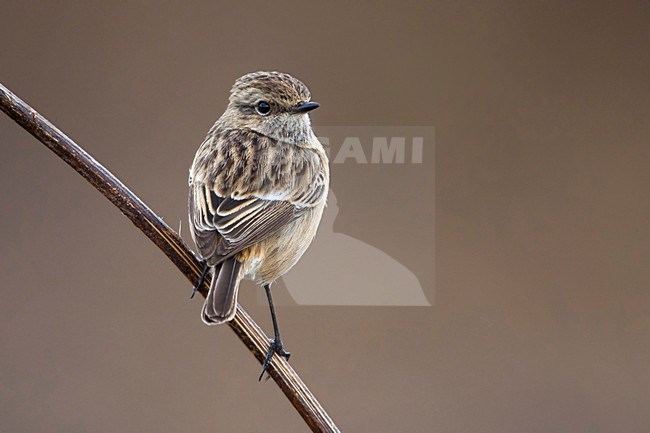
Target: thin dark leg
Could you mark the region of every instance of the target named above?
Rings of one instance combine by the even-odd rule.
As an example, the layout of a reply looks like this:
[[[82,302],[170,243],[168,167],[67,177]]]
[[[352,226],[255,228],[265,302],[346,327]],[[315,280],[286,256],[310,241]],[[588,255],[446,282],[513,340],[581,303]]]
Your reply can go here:
[[[210,266],[208,266],[207,262],[205,262],[204,269],[201,275],[197,284],[193,289],[191,296],[192,300],[198,290],[202,285],[205,279],[210,268]]]
[[[270,288],[270,285],[265,285],[264,288],[266,292],[267,297],[271,315],[274,331],[274,336],[276,340],[280,341],[279,329],[276,316]]]
[[[269,304],[274,331],[274,339],[270,341],[270,346],[265,359],[259,379],[261,380],[270,363],[271,360],[274,353],[284,357],[289,360],[291,353],[286,351],[283,346],[280,336],[279,330],[270,288],[270,284],[264,285],[264,286]]]

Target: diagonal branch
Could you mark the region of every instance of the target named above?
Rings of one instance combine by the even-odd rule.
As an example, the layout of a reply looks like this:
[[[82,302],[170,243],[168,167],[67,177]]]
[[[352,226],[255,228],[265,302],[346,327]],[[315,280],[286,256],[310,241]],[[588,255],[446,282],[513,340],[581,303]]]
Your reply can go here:
[[[73,168],[117,207],[137,227],[155,244],[160,248],[192,284],[196,284],[201,273],[201,263],[172,229],[108,170],[47,120],[0,83],[0,109],[40,141]],[[305,421],[313,432],[340,432],[333,421],[290,365],[282,357],[273,357],[269,370],[270,375]],[[261,329],[238,304],[236,317],[229,323],[231,328],[259,361],[263,362],[269,346],[268,339]],[[205,298],[209,285],[209,280],[198,290]]]

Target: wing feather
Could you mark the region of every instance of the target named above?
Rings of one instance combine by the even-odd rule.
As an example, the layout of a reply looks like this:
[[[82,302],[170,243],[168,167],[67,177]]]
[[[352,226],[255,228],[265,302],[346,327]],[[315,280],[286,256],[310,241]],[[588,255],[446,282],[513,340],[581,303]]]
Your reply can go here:
[[[193,237],[201,255],[210,265],[214,265],[267,238],[323,200],[326,189],[326,175],[322,170],[316,155],[308,154],[295,162],[299,179],[291,180],[293,176],[280,175],[276,170],[286,169],[287,165],[272,167],[266,178],[258,179],[265,174],[253,163],[248,169],[234,163],[242,160],[237,153],[246,153],[246,160],[252,159],[271,161],[273,154],[277,155],[278,143],[267,143],[268,139],[248,131],[236,136],[230,131],[222,135],[217,134],[212,141],[206,140],[197,154],[191,171],[190,184],[189,211]],[[247,147],[241,144],[248,140]]]

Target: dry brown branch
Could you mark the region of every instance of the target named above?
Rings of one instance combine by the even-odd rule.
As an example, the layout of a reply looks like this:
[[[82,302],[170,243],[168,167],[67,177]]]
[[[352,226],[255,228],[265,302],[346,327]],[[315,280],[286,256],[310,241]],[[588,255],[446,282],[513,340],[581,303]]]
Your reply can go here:
[[[72,167],[116,206],[153,242],[157,245],[188,279],[193,284],[197,284],[201,271],[201,264],[177,234],[168,226],[143,202],[127,188],[124,184],[80,147],[42,116],[0,84],[0,109]],[[282,357],[274,357],[269,369],[269,374],[281,389],[311,429],[315,432],[340,432],[333,421],[290,365]],[[263,362],[269,346],[268,339],[261,329],[239,305],[235,319],[229,323],[231,328],[259,361]],[[205,297],[209,286],[209,281],[205,281],[199,292]]]

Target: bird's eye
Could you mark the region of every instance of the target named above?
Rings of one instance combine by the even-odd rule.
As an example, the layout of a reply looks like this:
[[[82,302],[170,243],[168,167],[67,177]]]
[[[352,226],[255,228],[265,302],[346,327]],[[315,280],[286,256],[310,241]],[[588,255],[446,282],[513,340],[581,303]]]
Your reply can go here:
[[[270,113],[271,109],[271,107],[269,103],[265,101],[259,101],[256,105],[256,110],[260,115],[264,116]]]

